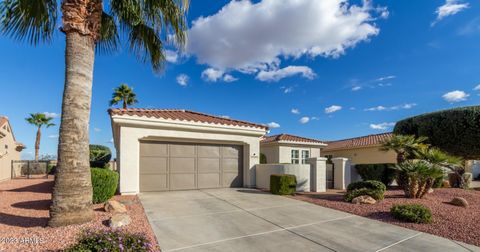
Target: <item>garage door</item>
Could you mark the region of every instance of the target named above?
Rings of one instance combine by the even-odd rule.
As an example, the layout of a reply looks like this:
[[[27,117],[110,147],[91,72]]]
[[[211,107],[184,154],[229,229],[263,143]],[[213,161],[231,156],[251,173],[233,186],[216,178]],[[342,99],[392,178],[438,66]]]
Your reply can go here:
[[[152,191],[183,190],[195,189],[229,187],[243,187],[243,177],[242,146],[232,145],[197,144],[185,143],[154,142],[140,142],[140,191]]]

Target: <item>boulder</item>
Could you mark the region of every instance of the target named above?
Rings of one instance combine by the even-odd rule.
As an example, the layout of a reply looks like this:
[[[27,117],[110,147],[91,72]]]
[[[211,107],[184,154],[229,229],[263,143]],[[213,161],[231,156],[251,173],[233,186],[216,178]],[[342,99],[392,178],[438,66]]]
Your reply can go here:
[[[444,180],[443,183],[442,187],[447,188],[451,187],[450,186],[450,184],[448,180]]]
[[[427,192],[429,194],[433,193],[434,191],[433,187],[432,189],[431,187]]]
[[[450,204],[457,206],[466,207],[468,207],[469,203],[468,202],[465,198],[460,197],[457,197],[453,198],[450,202]]]
[[[353,199],[352,202],[354,204],[375,204],[376,202],[377,201],[370,196],[366,195],[362,195]]]
[[[127,211],[126,206],[121,203],[117,201],[113,200],[110,200],[105,203],[104,208],[106,212],[115,213],[126,213]]]
[[[117,213],[112,216],[109,221],[109,227],[114,228],[119,228],[130,224],[131,223],[131,219],[129,215],[120,213]]]

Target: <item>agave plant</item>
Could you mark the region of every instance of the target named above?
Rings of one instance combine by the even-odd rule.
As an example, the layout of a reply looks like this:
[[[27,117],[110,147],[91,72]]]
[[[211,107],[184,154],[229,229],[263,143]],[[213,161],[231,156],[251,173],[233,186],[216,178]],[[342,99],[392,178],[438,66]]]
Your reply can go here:
[[[397,165],[395,168],[406,177],[403,186],[404,191],[406,197],[411,198],[421,198],[431,189],[433,185],[435,180],[443,176],[443,171],[439,168],[425,160],[409,160]]]

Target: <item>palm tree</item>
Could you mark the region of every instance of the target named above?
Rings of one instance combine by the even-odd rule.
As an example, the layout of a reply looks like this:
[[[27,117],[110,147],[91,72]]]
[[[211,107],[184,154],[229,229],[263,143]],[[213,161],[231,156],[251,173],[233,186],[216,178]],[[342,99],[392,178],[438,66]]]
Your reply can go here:
[[[421,149],[429,147],[425,142],[429,139],[426,137],[421,137],[423,136],[417,138],[413,135],[394,135],[389,139],[382,143],[382,147],[380,149],[383,151],[388,151],[392,150],[397,153],[397,163],[400,164],[404,162],[408,159],[415,157]]]
[[[142,63],[150,62],[155,71],[161,71],[165,58],[163,51],[164,40],[182,48],[185,43],[187,26],[186,17],[189,0],[111,0],[106,3],[101,0],[62,0],[59,7],[56,0],[2,0],[0,4],[0,32],[15,39],[28,42],[34,45],[53,40],[57,25],[59,10],[62,15],[62,24],[60,31],[64,33],[66,38],[65,59],[65,78],[58,150],[58,164],[50,211],[49,226],[60,226],[90,222],[93,218],[91,177],[89,163],[89,121],[91,106],[92,85],[95,50],[102,52],[112,52],[121,47],[120,38],[125,38],[127,47]]]
[[[118,102],[122,102],[123,106],[123,109],[127,109],[127,105],[132,105],[138,102],[136,98],[136,94],[133,92],[133,88],[131,88],[126,84],[121,84],[119,87],[115,88],[110,101],[110,106],[120,103]]]
[[[55,125],[56,124],[50,122],[54,118],[48,117],[42,113],[32,113],[31,112],[30,117],[24,119],[29,123],[37,127],[36,137],[35,144],[35,161],[39,161],[39,154],[41,135],[41,128],[42,126],[46,126],[47,128]]]

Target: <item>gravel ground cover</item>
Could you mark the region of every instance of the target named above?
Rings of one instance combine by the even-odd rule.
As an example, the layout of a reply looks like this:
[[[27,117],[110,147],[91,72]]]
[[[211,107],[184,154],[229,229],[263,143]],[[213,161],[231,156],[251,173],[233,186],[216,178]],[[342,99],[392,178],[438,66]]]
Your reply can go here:
[[[78,236],[84,229],[101,230],[106,230],[110,229],[106,225],[111,214],[104,211],[102,204],[94,205],[95,218],[92,222],[80,225],[74,225],[66,227],[53,228],[47,227],[53,182],[53,177],[48,179],[44,178],[24,179],[16,179],[0,183],[0,251],[57,251],[68,247],[75,243]],[[143,233],[151,242],[153,251],[160,251],[157,241],[145,215],[144,210],[139,200],[136,196],[115,196],[114,199],[125,203],[128,213],[132,220],[131,224],[123,228],[126,232],[135,233]]]
[[[335,191],[324,193],[301,193],[291,197],[296,199],[339,210],[404,227],[475,245],[480,247],[480,191],[449,188],[437,189],[431,194],[422,199],[409,199],[405,198],[402,190],[394,189],[387,190],[384,200],[373,205],[357,205],[343,201],[343,192]],[[427,206],[432,210],[433,220],[432,224],[420,224],[408,223],[396,220],[390,214],[390,209],[393,204],[407,204],[410,203],[418,203]],[[455,206],[448,203],[453,197],[464,197],[470,204],[468,208]]]

